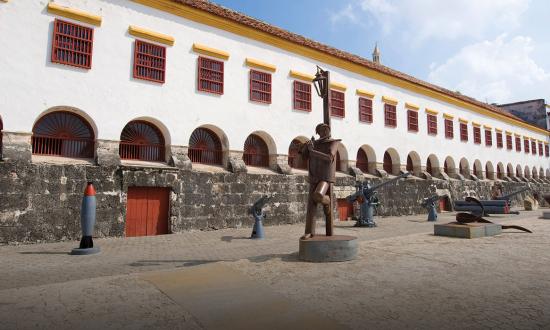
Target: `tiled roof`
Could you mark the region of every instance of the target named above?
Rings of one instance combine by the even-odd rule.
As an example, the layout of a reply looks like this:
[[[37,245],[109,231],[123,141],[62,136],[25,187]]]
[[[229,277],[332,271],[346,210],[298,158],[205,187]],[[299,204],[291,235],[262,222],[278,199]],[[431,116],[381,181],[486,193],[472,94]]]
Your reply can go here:
[[[189,6],[221,17],[275,36],[288,41],[311,48],[342,59],[364,66],[368,68],[396,78],[401,79],[463,101],[471,104],[519,121],[532,125],[509,113],[495,106],[479,101],[475,99],[429,83],[359,56],[332,47],[272,25],[251,17],[205,0],[171,0],[171,1]]]

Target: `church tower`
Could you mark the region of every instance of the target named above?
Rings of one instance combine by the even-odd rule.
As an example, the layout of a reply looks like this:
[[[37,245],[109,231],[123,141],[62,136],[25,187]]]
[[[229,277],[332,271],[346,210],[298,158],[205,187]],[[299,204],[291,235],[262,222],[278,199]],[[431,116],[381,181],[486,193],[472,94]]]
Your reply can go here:
[[[378,46],[376,42],[372,55],[372,58],[373,62],[381,64],[380,63],[380,51]]]

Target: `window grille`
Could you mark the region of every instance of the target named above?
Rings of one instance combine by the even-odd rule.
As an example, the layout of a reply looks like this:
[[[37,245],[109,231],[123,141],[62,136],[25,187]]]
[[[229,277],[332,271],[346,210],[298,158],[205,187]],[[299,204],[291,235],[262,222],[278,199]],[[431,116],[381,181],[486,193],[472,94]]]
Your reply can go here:
[[[524,140],[524,151],[525,153],[529,153],[530,152],[529,148],[530,150],[529,140],[525,139]]]
[[[513,146],[512,145],[512,136],[510,135],[506,135],[506,146],[507,150],[512,150]]]
[[[311,84],[298,81],[294,81],[294,102],[293,102],[295,110],[299,110],[306,111],[310,112],[312,108],[311,103]]]
[[[192,162],[197,163],[217,165],[221,165],[223,160],[223,153],[221,143],[217,135],[209,129],[205,128],[196,128],[193,132],[190,138],[188,152],[188,156]]]
[[[163,83],[165,82],[166,52],[166,47],[160,46],[139,40],[135,40],[134,61],[134,78]]]
[[[516,137],[515,140],[516,151],[519,152],[521,152],[521,141],[520,137]]]
[[[372,123],[373,121],[372,100],[367,98],[361,97],[360,96],[358,100],[359,110],[359,121],[361,122]]]
[[[120,159],[124,159],[146,161],[164,161],[165,157],[165,145],[164,138],[158,128],[148,122],[136,120],[129,123],[125,126],[121,134],[119,150]]]
[[[407,113],[407,119],[408,127],[408,131],[414,132],[418,132],[419,128],[418,127],[418,112],[412,110],[408,110]]]
[[[337,117],[344,117],[345,115],[345,95],[344,93],[339,91],[332,90],[330,91],[331,103],[330,107],[331,109],[331,115]]]
[[[535,141],[531,141],[531,153],[535,155],[536,153],[536,143]]]
[[[396,121],[396,106],[388,104],[384,104],[384,111],[385,117],[384,115],[385,121],[385,126],[391,127],[395,127],[397,126]]]
[[[466,123],[460,123],[460,137],[461,141],[468,141],[468,127]]]
[[[496,138],[497,148],[503,148],[503,144],[502,133],[500,132],[496,132]]]
[[[362,148],[360,148],[357,153],[356,162],[356,167],[360,169],[363,173],[368,173],[368,158],[365,152]]]
[[[492,134],[491,130],[485,130],[485,143],[488,147],[492,146]]]
[[[87,69],[91,69],[92,62],[93,36],[94,29],[61,20],[55,18],[52,42],[52,48],[51,61],[54,63],[58,63]]]
[[[542,143],[538,143],[538,148],[539,156],[542,156],[543,154]]]
[[[436,116],[431,114],[427,114],[427,124],[428,134],[433,135],[437,135],[437,118]]]
[[[474,139],[474,143],[477,144],[481,144],[481,131],[480,127],[475,127],[474,125],[473,129]]]
[[[249,78],[250,96],[250,100],[252,101],[270,104],[271,103],[272,85],[272,75],[268,73],[263,72],[254,70],[250,70]]]
[[[454,135],[454,124],[452,120],[450,119],[445,119],[445,136],[446,138],[453,139]]]
[[[297,139],[293,139],[289,147],[288,156],[288,165],[293,168],[302,169],[307,169],[307,165],[308,165],[306,160],[304,160],[300,153],[300,151],[302,147],[302,143]]]
[[[545,151],[545,157],[549,157],[550,155],[550,149],[549,145],[545,145],[544,149]]]
[[[262,138],[254,134],[248,136],[245,142],[244,147],[243,159],[246,165],[250,166],[265,167],[269,167],[269,153],[267,145]]]
[[[220,61],[214,60],[209,58],[199,57],[198,60],[198,90],[216,94],[223,94],[224,88],[224,63]]]

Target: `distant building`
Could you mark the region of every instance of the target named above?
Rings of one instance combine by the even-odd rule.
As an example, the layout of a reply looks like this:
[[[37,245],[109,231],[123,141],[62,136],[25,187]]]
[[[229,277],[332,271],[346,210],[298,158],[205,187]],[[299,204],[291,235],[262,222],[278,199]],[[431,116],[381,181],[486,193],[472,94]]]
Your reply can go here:
[[[538,99],[534,100],[531,100],[499,105],[498,106],[511,114],[533,125],[537,126],[541,128],[546,129],[550,128],[550,125],[547,114],[550,110],[544,99]]]

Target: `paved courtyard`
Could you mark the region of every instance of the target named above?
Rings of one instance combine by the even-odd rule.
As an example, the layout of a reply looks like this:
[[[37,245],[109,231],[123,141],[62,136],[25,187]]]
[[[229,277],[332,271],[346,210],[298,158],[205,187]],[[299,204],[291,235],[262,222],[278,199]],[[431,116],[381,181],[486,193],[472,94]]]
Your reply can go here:
[[[521,225],[533,230],[533,235],[509,229],[500,236],[469,240],[433,236],[433,223],[425,222],[426,216],[378,218],[378,228],[353,228],[353,222],[337,222],[336,234],[351,234],[359,237],[359,259],[343,263],[318,264],[298,262],[296,254],[304,225],[267,226],[265,240],[249,240],[250,228],[232,229],[204,232],[199,231],[153,237],[96,239],[95,243],[102,249],[101,255],[73,256],[67,254],[79,242],[69,242],[0,247],[0,328],[12,329],[39,328],[142,328],[223,329],[254,328],[267,322],[271,328],[359,329],[364,328],[400,329],[405,328],[521,328],[550,328],[550,220],[539,220],[542,210],[491,218],[495,222]],[[451,221],[455,214],[443,214],[439,223]]]

